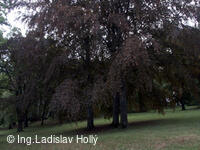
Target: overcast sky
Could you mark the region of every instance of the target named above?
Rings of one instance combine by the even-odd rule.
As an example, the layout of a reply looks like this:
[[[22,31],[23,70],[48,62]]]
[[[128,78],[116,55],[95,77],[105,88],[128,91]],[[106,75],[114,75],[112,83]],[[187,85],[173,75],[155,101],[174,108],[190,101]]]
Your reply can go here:
[[[19,28],[21,31],[22,35],[25,35],[26,32],[28,28],[27,28],[26,24],[21,22],[18,18],[20,15],[21,17],[21,10],[15,10],[11,11],[9,14],[8,12],[7,19],[12,28],[15,27]],[[10,27],[4,26],[2,27],[5,32],[4,35],[5,36],[9,33],[10,29]]]

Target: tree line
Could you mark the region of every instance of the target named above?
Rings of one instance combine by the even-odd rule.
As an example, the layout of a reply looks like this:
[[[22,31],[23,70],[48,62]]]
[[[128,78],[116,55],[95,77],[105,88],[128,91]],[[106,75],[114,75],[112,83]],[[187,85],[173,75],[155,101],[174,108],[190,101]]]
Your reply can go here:
[[[22,8],[31,11],[23,15],[22,19],[28,23],[29,29],[25,37],[18,33],[14,32],[9,38],[1,40],[0,49],[0,69],[1,107],[0,124],[3,124],[7,117],[9,128],[12,128],[16,122],[18,131],[23,131],[23,127],[28,127],[28,122],[41,120],[41,125],[43,125],[45,119],[52,118],[57,119],[61,122],[75,122],[81,120],[87,120],[87,128],[91,131],[94,127],[94,117],[102,116],[113,119],[112,125],[116,127],[120,126],[125,129],[128,124],[127,113],[130,112],[156,110],[160,113],[164,113],[164,108],[169,107],[175,107],[178,102],[184,111],[186,102],[198,104],[199,90],[200,31],[198,24],[200,20],[200,4],[198,0],[189,1],[149,0],[69,0],[62,1],[45,0],[14,0],[4,4],[5,8],[9,10]],[[189,20],[195,20],[197,25],[192,27],[185,23]]]

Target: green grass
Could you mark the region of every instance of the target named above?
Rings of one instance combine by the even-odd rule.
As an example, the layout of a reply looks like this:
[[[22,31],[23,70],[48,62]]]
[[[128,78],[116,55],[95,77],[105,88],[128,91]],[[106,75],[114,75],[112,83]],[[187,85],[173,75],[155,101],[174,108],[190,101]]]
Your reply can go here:
[[[112,120],[105,120],[101,118],[95,120],[95,124],[97,127],[94,132],[87,132],[83,129],[86,125],[86,122],[80,122],[77,124],[72,124],[54,125],[50,123],[43,127],[40,127],[38,123],[33,124],[22,133],[19,135],[27,137],[30,136],[34,137],[35,134],[46,137],[52,134],[58,135],[62,134],[64,136],[72,136],[78,134],[90,134],[97,135],[98,137],[97,145],[95,146],[88,144],[79,144],[75,143],[69,144],[33,144],[29,146],[25,144],[7,144],[6,139],[7,135],[17,135],[16,129],[10,130],[0,129],[0,150],[66,150],[130,150],[200,150],[200,109],[194,109],[183,111],[179,109],[175,111],[175,112],[171,110],[167,110],[164,116],[160,114],[154,112],[129,114],[128,117],[129,121],[129,125],[127,129],[119,129],[121,128],[114,129],[109,126]]]

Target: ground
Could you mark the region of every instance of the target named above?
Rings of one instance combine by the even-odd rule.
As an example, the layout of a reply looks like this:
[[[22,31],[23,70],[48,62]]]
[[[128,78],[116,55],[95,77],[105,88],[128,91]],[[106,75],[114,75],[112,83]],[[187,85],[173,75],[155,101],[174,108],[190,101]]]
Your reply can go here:
[[[0,129],[0,150],[91,150],[157,150],[200,150],[200,109],[193,109],[182,111],[180,109],[172,110],[167,110],[165,115],[159,114],[155,112],[141,113],[133,113],[128,115],[129,125],[127,129],[119,129],[121,128],[114,129],[110,127],[111,120],[107,120],[100,118],[95,120],[96,129],[92,132],[86,132],[84,128],[86,126],[86,122],[80,122],[77,124],[68,124],[58,125],[51,123],[47,123],[44,127],[40,127],[38,123],[33,124],[22,133],[19,135],[27,137],[31,136],[34,137],[35,135],[47,137],[52,135],[75,136],[76,134],[93,135],[97,135],[98,139],[97,143],[94,147],[92,144],[79,144],[75,143],[69,144],[33,144],[29,146],[25,144],[7,144],[6,139],[7,135],[12,135],[17,136],[18,134],[15,129],[12,130]]]

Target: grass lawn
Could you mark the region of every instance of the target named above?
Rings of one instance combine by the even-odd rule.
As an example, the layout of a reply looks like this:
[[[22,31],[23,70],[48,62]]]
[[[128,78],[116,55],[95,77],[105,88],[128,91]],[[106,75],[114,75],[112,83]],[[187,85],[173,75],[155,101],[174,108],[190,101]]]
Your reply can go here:
[[[180,109],[176,109],[175,112],[172,110],[166,110],[166,114],[162,115],[154,112],[142,113],[136,113],[128,115],[129,125],[127,129],[119,129],[121,128],[114,129],[109,126],[112,120],[96,119],[95,122],[96,128],[94,132],[86,132],[84,128],[86,126],[86,122],[80,122],[77,124],[72,124],[54,125],[50,123],[41,128],[38,123],[32,124],[30,127],[25,129],[25,132],[19,134],[21,136],[29,137],[30,136],[34,137],[35,135],[47,137],[53,135],[74,136],[77,134],[82,134],[86,135],[91,134],[98,136],[98,140],[96,145],[88,144],[78,144],[75,142],[71,144],[33,144],[29,146],[25,144],[7,144],[6,139],[7,135],[12,135],[17,136],[18,134],[15,129],[11,130],[0,129],[0,150],[91,150],[157,150],[200,150],[200,109],[192,109],[184,111],[180,111]]]

